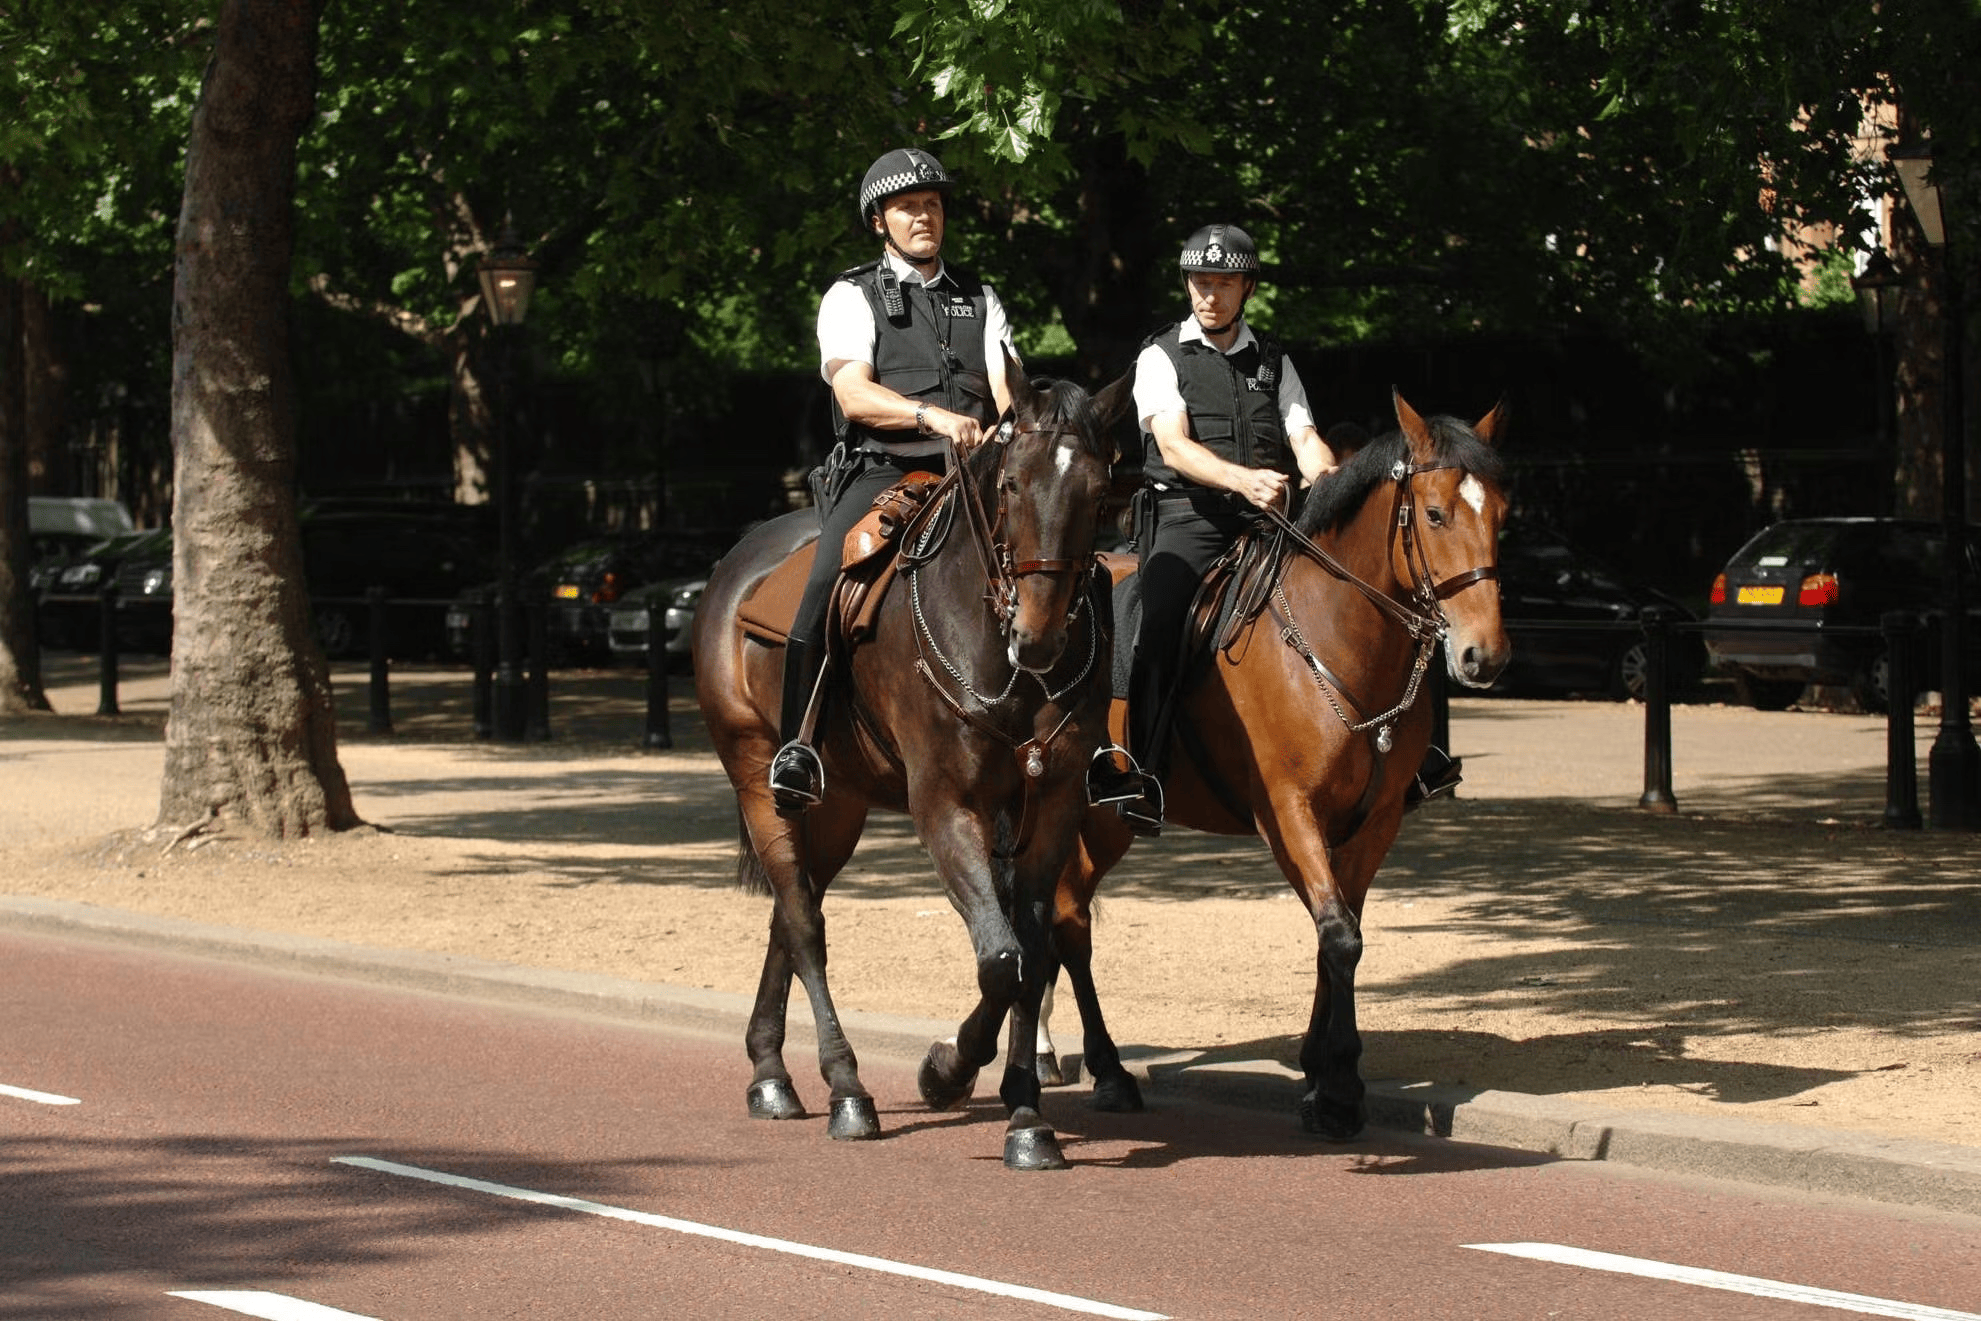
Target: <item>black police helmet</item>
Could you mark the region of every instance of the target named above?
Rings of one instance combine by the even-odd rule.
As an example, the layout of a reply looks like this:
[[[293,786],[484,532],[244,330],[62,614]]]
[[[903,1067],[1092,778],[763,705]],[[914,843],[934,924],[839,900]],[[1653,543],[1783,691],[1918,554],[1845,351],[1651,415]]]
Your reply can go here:
[[[924,190],[934,190],[945,193],[954,187],[954,182],[945,172],[939,160],[929,153],[918,148],[898,148],[883,155],[874,162],[863,178],[858,195],[858,201],[862,225],[868,224],[882,202],[901,193]]]
[[[1200,228],[1186,242],[1180,256],[1180,269],[1187,273],[1233,273],[1258,278],[1261,274],[1261,266],[1256,247],[1250,236],[1235,224],[1212,224]]]

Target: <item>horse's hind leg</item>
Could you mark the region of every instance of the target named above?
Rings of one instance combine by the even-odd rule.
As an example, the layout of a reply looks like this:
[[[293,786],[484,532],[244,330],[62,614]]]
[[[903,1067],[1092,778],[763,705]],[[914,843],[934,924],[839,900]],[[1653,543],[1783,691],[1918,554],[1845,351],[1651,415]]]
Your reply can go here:
[[[878,1137],[877,1109],[858,1076],[857,1059],[842,1029],[827,985],[823,901],[824,891],[850,855],[864,823],[864,810],[828,801],[812,809],[800,823],[777,817],[766,797],[749,805],[753,834],[775,895],[766,960],[746,1039],[755,1071],[750,1091],[751,1114],[768,1118],[798,1117],[803,1111],[782,1060],[789,983],[794,972],[806,990],[816,1025],[821,1073],[830,1088],[829,1135],[840,1140]]]
[[[1082,1021],[1084,1066],[1093,1081],[1092,1107],[1105,1112],[1140,1112],[1145,1108],[1138,1083],[1123,1065],[1117,1047],[1105,1023],[1092,972],[1091,900],[1106,869],[1123,854],[1105,835],[1097,839],[1091,832],[1106,830],[1115,820],[1098,821],[1091,812],[1079,846],[1063,872],[1056,891],[1052,934],[1055,952],[1073,991]]]

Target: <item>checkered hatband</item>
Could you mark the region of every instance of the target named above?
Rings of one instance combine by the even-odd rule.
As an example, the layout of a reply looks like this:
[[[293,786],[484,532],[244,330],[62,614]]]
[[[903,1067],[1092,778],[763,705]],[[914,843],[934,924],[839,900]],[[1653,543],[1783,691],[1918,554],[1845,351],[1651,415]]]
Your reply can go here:
[[[875,204],[900,193],[924,189],[946,191],[954,186],[938,160],[927,152],[914,148],[901,148],[887,153],[874,162],[863,179],[858,198],[861,216],[869,216]]]

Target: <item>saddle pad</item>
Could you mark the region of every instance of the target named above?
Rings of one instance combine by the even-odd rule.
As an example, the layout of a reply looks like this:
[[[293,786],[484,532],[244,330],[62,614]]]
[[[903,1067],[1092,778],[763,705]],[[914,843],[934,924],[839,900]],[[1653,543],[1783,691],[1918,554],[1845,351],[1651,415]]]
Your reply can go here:
[[[856,642],[871,635],[874,615],[897,563],[894,552],[901,537],[942,479],[935,474],[917,471],[875,496],[874,505],[845,536],[841,554],[841,577],[829,621],[841,621],[848,640]],[[818,545],[816,540],[796,550],[777,566],[739,606],[738,621],[747,635],[772,645],[784,645],[805,588]]]
[[[788,640],[789,630],[807,581],[817,544],[815,540],[797,549],[778,565],[738,607],[738,622],[748,636],[772,645],[782,646]]]

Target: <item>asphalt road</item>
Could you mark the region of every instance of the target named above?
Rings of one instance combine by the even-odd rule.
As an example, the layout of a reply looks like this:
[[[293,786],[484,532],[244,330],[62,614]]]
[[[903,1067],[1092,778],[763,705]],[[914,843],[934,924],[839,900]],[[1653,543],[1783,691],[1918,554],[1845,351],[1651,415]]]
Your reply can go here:
[[[1070,1092],[1046,1101],[1075,1167],[1063,1173],[1014,1175],[999,1163],[1003,1117],[993,1100],[936,1116],[915,1100],[912,1058],[866,1060],[886,1135],[874,1144],[832,1144],[821,1120],[775,1124],[745,1118],[735,1039],[270,971],[144,949],[0,932],[6,1034],[0,1037],[0,1318],[371,1317],[391,1321],[461,1318],[1151,1316],[1793,1318],[1828,1309],[1945,1321],[1981,1309],[1981,1240],[1973,1218],[1865,1205],[1384,1132],[1350,1149],[1319,1145],[1290,1131],[1282,1115],[1163,1097],[1146,1116],[1095,1116]],[[823,1103],[816,1080],[800,1077],[808,1102]]]

